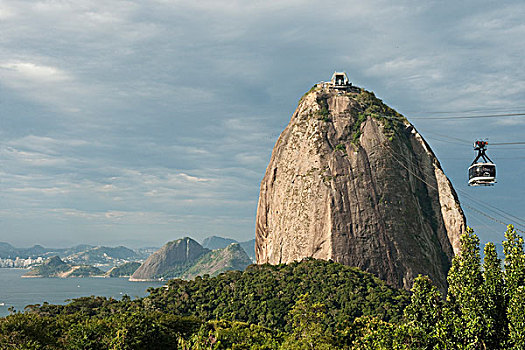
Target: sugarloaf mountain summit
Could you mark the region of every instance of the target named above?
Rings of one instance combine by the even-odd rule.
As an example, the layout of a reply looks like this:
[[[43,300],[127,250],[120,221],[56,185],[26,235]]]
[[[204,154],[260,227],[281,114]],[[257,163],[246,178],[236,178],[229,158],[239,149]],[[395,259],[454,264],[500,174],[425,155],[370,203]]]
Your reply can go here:
[[[465,229],[465,218],[455,191],[430,147],[409,121],[370,92],[352,85],[345,74],[335,72],[330,82],[318,83],[302,97],[288,125],[278,138],[261,184],[256,219],[256,258],[258,264],[278,264],[301,260],[308,257],[334,261],[370,272],[395,287],[409,289],[419,274],[428,275],[440,289],[445,290],[447,273],[452,258],[459,248],[459,238]]]

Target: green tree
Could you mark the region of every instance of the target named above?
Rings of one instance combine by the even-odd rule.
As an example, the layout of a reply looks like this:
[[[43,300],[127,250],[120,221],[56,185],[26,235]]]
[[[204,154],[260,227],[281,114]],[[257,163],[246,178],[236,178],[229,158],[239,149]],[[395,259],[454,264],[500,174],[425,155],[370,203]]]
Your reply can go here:
[[[460,237],[460,253],[453,258],[452,266],[447,277],[449,285],[447,300],[450,313],[453,317],[449,321],[451,322],[453,338],[451,342],[455,343],[458,349],[486,349],[486,321],[484,305],[483,278],[480,265],[481,265],[479,249],[479,239],[471,228],[467,228],[466,232]]]
[[[99,350],[107,349],[108,338],[111,332],[111,324],[104,320],[92,319],[88,318],[72,325],[68,330],[64,340],[64,349],[73,350],[94,350],[101,349]]]
[[[505,280],[506,292],[508,300],[512,298],[516,290],[521,286],[525,285],[525,264],[524,241],[522,237],[517,234],[513,226],[514,225],[509,225],[505,234],[506,241],[503,241],[503,245],[505,257],[504,261],[505,275]]]
[[[509,225],[505,234],[506,239],[503,243],[505,257],[504,261],[505,295],[508,305],[506,314],[508,318],[509,326],[509,339],[508,348],[519,349],[525,349],[525,264],[524,241],[522,237],[517,234],[513,226]]]
[[[519,350],[525,350],[525,287],[521,286],[516,289],[516,290],[512,298],[509,303],[508,313],[509,321],[509,341],[508,348]]]
[[[484,252],[483,275],[483,290],[485,295],[484,304],[486,319],[486,331],[487,347],[491,349],[497,349],[502,347],[506,340],[508,331],[507,326],[508,323],[506,313],[505,291],[503,274],[501,262],[497,255],[496,249],[494,244],[489,242],[485,245]]]
[[[331,339],[334,339],[328,335],[328,328],[326,324],[328,319],[325,305],[319,302],[313,303],[310,300],[308,294],[302,294],[299,298],[289,314],[292,325],[292,332],[282,345],[282,349],[288,349],[292,350],[299,349],[314,349],[318,350],[327,349],[333,349]]]
[[[420,275],[415,279],[412,291],[411,302],[404,311],[406,325],[408,329],[410,337],[410,343],[412,348],[420,348],[424,349],[431,348],[438,344],[438,329],[436,325],[442,322],[443,306],[442,295],[427,276]]]
[[[350,330],[348,330],[353,340],[349,349],[360,350],[385,349],[399,350],[404,349],[417,349],[407,344],[403,344],[403,340],[408,337],[403,332],[403,328],[399,325],[383,321],[375,317],[363,316],[354,321]]]

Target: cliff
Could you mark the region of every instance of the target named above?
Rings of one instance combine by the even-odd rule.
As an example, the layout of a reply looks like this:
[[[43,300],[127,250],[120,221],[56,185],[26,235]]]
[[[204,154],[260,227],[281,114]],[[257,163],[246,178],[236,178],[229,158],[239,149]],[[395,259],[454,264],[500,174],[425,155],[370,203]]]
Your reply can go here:
[[[452,258],[459,246],[459,237],[465,228],[465,220],[455,192],[431,149],[416,130],[403,116],[384,104],[371,93],[356,87],[337,90],[327,84],[318,84],[303,96],[290,122],[278,139],[261,185],[256,220],[256,262],[274,264],[287,263],[309,257],[335,261],[371,272],[393,286],[409,289],[418,274],[429,275],[442,290],[446,285],[446,275]]]

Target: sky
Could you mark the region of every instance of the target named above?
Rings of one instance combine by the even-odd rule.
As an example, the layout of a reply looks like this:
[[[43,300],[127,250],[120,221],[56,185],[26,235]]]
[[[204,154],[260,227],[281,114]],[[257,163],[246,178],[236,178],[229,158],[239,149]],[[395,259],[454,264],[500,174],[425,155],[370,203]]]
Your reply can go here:
[[[300,1],[296,0],[236,1],[211,0],[197,1],[88,1],[30,1],[2,0],[0,4],[0,240],[20,247],[38,244],[60,248],[81,243],[100,245],[157,246],[188,235],[200,241],[211,234],[242,240],[252,239],[260,183],[277,137],[288,123],[300,97],[316,82],[329,79],[335,70],[345,70],[353,84],[372,91],[387,104],[406,116],[429,142],[458,193],[469,223],[484,241],[501,241],[506,227],[475,211],[479,210],[500,221],[509,222],[487,209],[487,204],[525,221],[524,145],[490,147],[488,154],[498,166],[498,184],[494,187],[468,188],[466,170],[475,156],[471,144],[477,138],[488,138],[490,142],[525,142],[525,117],[455,118],[459,116],[525,113],[525,40],[525,3],[521,1]]]

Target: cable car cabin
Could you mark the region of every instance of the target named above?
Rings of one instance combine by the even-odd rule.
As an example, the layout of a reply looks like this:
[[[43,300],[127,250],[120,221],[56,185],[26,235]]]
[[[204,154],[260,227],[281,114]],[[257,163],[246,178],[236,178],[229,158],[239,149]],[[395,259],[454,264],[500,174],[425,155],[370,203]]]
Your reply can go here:
[[[477,186],[481,185],[488,186],[494,185],[496,182],[495,175],[496,177],[496,166],[488,156],[486,152],[488,145],[488,141],[476,141],[474,144],[474,150],[478,152],[476,157],[469,168],[469,179],[468,186]],[[481,158],[482,162],[478,162]]]
[[[468,171],[469,175],[469,179],[468,186],[493,186],[496,182],[496,168],[495,164],[491,163],[475,163],[470,166]]]

